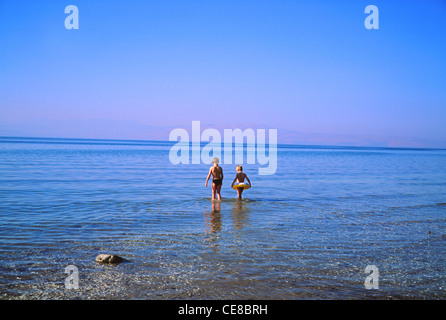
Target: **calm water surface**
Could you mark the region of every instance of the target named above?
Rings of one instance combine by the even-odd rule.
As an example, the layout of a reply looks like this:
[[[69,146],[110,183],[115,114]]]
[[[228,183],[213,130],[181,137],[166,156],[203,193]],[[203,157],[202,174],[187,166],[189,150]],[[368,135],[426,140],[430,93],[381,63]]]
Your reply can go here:
[[[225,176],[221,202],[212,202],[210,188],[203,187],[209,165],[171,165],[168,155],[171,144],[165,142],[55,139],[0,138],[0,298],[5,299],[446,299],[445,249],[446,235],[446,150],[278,146],[278,170],[275,175],[258,176],[258,165],[243,165],[254,186],[245,192],[243,201],[235,199],[237,193],[229,187],[235,175],[235,165],[222,165]],[[73,264],[79,269],[79,290],[65,289],[65,268]],[[364,285],[367,265],[375,265],[379,271],[379,289],[367,290]],[[116,253],[127,260],[116,266],[99,265],[94,260],[98,253]]]

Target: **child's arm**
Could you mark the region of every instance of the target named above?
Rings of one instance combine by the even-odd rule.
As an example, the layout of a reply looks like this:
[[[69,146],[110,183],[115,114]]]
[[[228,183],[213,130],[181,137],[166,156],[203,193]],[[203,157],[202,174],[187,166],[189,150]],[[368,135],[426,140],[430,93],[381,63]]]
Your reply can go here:
[[[245,177],[249,183],[250,186],[251,184],[251,183],[247,175],[245,173]]]
[[[232,188],[237,179],[237,175],[236,175],[234,180],[233,181],[231,185]]]
[[[212,167],[209,171],[209,173],[206,179],[205,186],[206,188],[207,186],[207,184],[210,177],[212,173]]]

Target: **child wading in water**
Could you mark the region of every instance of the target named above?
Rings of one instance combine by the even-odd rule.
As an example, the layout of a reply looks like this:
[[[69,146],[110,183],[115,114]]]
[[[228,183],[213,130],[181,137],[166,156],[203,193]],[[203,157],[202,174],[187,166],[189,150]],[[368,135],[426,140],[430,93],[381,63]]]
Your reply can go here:
[[[211,175],[213,176],[212,193],[212,198],[214,201],[216,193],[218,200],[221,200],[220,189],[221,191],[223,176],[223,172],[222,167],[218,166],[219,160],[218,158],[214,158],[212,162],[213,162],[213,166],[210,168],[209,173],[206,179],[205,186],[206,187],[207,187],[208,181]]]
[[[251,186],[251,182],[250,181],[246,174],[241,171],[243,171],[243,167],[240,165],[236,167],[237,173],[233,182],[232,183],[231,187],[233,187],[235,182],[237,181],[237,184],[241,183],[245,183],[244,182],[245,177],[249,183],[250,187]],[[244,189],[242,186],[241,188],[237,188],[237,190],[238,198],[241,199],[242,197],[242,193]]]

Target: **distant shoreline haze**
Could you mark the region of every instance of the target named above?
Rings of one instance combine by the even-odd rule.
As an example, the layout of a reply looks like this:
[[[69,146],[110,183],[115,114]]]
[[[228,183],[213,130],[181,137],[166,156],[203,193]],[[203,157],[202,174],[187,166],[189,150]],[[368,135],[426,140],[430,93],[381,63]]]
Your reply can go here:
[[[80,120],[74,119],[72,120],[49,120],[0,123],[0,136],[7,137],[54,138],[87,139],[103,139],[168,141],[171,130],[178,128],[182,128],[190,132],[191,124],[172,126],[152,126],[134,121],[128,121],[104,119],[96,119]],[[294,130],[277,128],[278,132],[278,144],[338,146],[414,148],[446,148],[446,142],[439,139],[435,141],[428,138],[380,135],[379,133],[372,135],[365,134],[327,133],[312,133],[300,132],[298,128]],[[224,128],[239,128],[243,130],[247,128],[259,129],[257,128],[273,129],[265,125],[257,126],[253,124],[239,124],[202,124],[202,130],[209,128],[214,128],[223,132]]]
[[[175,146],[178,142],[166,140],[131,139],[99,138],[84,138],[62,137],[48,137],[12,136],[8,136],[0,135],[0,143],[20,143],[51,144],[63,144],[108,145],[117,145],[150,146],[158,145],[161,146],[171,147]],[[446,148],[438,147],[428,147],[376,146],[343,145],[315,144],[304,144],[282,143],[277,143],[277,149],[286,149],[290,148],[301,149],[310,149],[355,150],[422,150],[432,151],[437,150],[446,150]],[[210,142],[206,141],[200,141],[200,148],[204,147]],[[245,151],[247,144],[245,140],[243,144]],[[192,148],[192,140],[188,143]]]

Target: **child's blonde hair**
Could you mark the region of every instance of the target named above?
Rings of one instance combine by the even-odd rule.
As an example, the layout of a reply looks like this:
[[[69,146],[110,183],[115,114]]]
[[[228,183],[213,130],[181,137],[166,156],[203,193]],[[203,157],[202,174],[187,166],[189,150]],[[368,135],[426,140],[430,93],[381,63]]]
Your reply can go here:
[[[238,165],[236,168],[237,171],[243,171],[243,169],[242,165]]]

